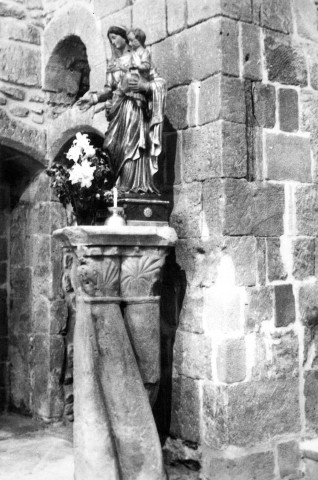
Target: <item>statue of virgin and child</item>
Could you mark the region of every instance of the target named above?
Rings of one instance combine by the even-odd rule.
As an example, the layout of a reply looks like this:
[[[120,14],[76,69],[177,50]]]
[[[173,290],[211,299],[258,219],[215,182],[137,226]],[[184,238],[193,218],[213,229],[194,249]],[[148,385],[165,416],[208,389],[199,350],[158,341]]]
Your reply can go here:
[[[141,29],[137,28],[129,30],[122,26],[111,26],[107,34],[112,48],[112,57],[108,63],[106,75],[106,83],[102,91],[94,92],[88,92],[76,103],[83,112],[100,102],[105,102],[106,116],[108,121],[108,125],[103,146],[104,151],[109,155],[111,167],[119,193],[159,193],[154,181],[154,176],[158,169],[158,157],[161,152],[163,123],[166,94],[166,81],[159,77],[152,64],[150,52],[145,46],[146,35]]]

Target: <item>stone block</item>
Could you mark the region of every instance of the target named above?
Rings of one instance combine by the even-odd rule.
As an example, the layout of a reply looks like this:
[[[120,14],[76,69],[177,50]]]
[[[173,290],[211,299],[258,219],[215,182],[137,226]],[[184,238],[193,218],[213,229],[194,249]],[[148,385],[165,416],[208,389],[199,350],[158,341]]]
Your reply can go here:
[[[167,0],[167,24],[168,32],[170,35],[179,31],[185,28],[186,22],[186,10],[187,6],[185,0]]]
[[[298,131],[299,127],[299,120],[298,97],[298,92],[294,89],[279,89],[278,93],[279,109],[279,115],[280,129],[284,131],[291,132]]]
[[[192,239],[179,240],[176,245],[175,249],[176,255],[176,262],[186,274],[187,283],[188,287],[195,290],[197,287],[201,287],[207,282],[213,282],[216,274],[215,259],[213,252],[209,252],[210,248],[207,249],[207,242],[197,238]]]
[[[219,119],[222,119],[237,123],[245,123],[245,116],[246,110],[244,90],[244,85],[240,79],[231,77],[227,77],[220,75],[215,75],[202,82],[199,89],[198,121],[199,125]]]
[[[7,18],[3,19],[0,18],[0,28],[2,35],[6,38],[23,42],[30,43],[36,45],[40,45],[41,41],[41,37],[39,29],[35,26],[31,24],[19,22],[19,21]]]
[[[302,182],[312,182],[311,165],[311,159],[310,138],[296,135],[277,134],[270,132],[266,132],[265,137],[265,147],[267,166],[267,178],[274,180],[292,180]]]
[[[219,345],[217,355],[217,373],[219,381],[229,384],[243,381],[246,376],[246,352],[245,337],[239,337],[237,338],[230,338],[225,340]]]
[[[30,362],[31,374],[34,379],[33,387],[34,411],[41,417],[45,419],[55,418],[59,418],[63,411],[63,403],[62,399],[63,395],[61,380],[64,358],[64,341],[62,337],[55,336],[49,337],[45,335],[38,334],[31,338],[31,349]],[[55,381],[57,376],[59,381]]]
[[[290,433],[296,433],[300,431],[299,390],[298,379],[271,379],[263,382],[241,383],[228,387],[228,399],[227,418],[223,419],[227,422],[229,433],[229,444],[243,447],[261,442],[267,441],[274,436]]]
[[[213,336],[213,332],[226,333],[238,332],[242,330],[243,322],[243,304],[244,298],[241,288],[226,285],[228,286],[213,286],[205,290],[204,315],[204,330],[211,333]]]
[[[301,321],[308,326],[312,326],[318,323],[318,283],[316,282],[314,283],[302,283],[299,289],[299,309]]]
[[[211,94],[213,93],[219,96],[221,101],[221,110],[219,116],[222,119],[237,123],[245,123],[246,119],[245,114],[246,107],[245,102],[244,86],[241,80],[233,77],[218,76],[216,77],[211,77],[218,79],[220,84],[219,91],[216,88],[214,93],[211,87]],[[204,95],[204,90],[209,80],[202,82],[201,89],[200,107],[199,116],[199,121],[200,121],[206,98]]]
[[[316,427],[317,429],[318,423],[318,416],[317,401],[316,401],[318,393],[318,371],[313,370],[305,372],[305,383],[304,387],[305,403],[305,410],[306,420],[310,427]]]
[[[0,46],[0,79],[23,85],[35,87],[41,87],[41,52],[33,48],[30,48],[25,45],[23,47],[18,44],[5,44]]]
[[[28,9],[31,10],[35,10],[40,9],[38,10],[43,10],[43,0],[26,0],[26,4]]]
[[[145,32],[147,36],[146,40],[147,44],[152,44],[159,41],[163,39],[167,36],[166,25],[166,11],[165,0],[137,0],[133,5],[133,18],[132,25],[144,25]]]
[[[243,77],[248,78],[252,80],[261,80],[263,72],[262,71],[261,46],[260,33],[260,28],[252,24],[242,23],[242,49],[243,71]]]
[[[28,267],[24,268],[25,267],[15,268],[11,270],[11,274],[10,278],[11,284],[11,295],[22,298],[29,298],[31,291],[31,284],[32,286],[31,277],[31,269]]]
[[[272,356],[271,363],[268,368],[268,376],[271,378],[279,378],[281,379],[298,378],[299,372],[299,342],[298,337],[292,330],[288,332],[278,331],[277,330],[271,334],[271,340]]]
[[[254,113],[257,125],[261,127],[268,128],[274,128],[276,120],[275,116],[276,106],[276,93],[274,85],[267,85],[260,83],[255,83],[253,86],[253,99]]]
[[[47,334],[49,331],[49,326],[50,328],[49,321],[50,317],[49,315],[50,303],[47,298],[39,294],[35,299],[32,308],[32,317],[33,331],[40,333]]]
[[[29,297],[23,296],[21,293],[21,296],[12,296],[11,294],[10,302],[9,325],[10,335],[20,336],[21,335],[26,335],[30,333],[32,324],[32,311]]]
[[[234,177],[236,178],[245,177],[247,173],[247,148],[245,132],[245,125],[225,121],[221,123],[222,147],[222,176],[227,177]]]
[[[302,235],[315,236],[317,231],[318,225],[318,186],[314,185],[301,186],[296,187],[295,194],[295,210],[296,216],[295,235]]]
[[[295,300],[293,292],[293,287],[289,284],[284,284],[280,285],[274,285],[274,295],[275,301],[274,305],[275,313],[275,327],[285,327],[291,323],[295,322]]]
[[[266,273],[267,275],[266,268],[266,239],[264,238],[259,237],[255,240],[257,240],[257,283],[260,285],[265,285],[266,281]]]
[[[188,0],[188,25],[192,25],[198,22],[217,15],[222,15],[244,21],[251,21],[252,17],[251,5],[249,0],[215,0],[211,1],[207,0],[201,0],[199,3],[194,0]]]
[[[287,476],[291,475],[296,475],[300,473],[299,469],[300,465],[300,455],[299,446],[297,441],[292,440],[292,441],[281,443],[277,445],[278,457],[279,470],[281,478],[289,477]]]
[[[202,189],[202,209],[204,213],[204,218],[208,229],[211,236],[218,238],[222,235],[222,208],[223,188],[222,181],[218,179],[213,179],[211,180],[207,180],[203,182]]]
[[[231,237],[225,239],[225,254],[229,254],[232,259],[235,270],[235,281],[236,285],[241,285],[252,286],[256,284],[256,241],[255,237],[242,236],[244,237]]]
[[[50,262],[51,244],[51,235],[32,235],[31,239],[32,249],[32,266],[37,265],[46,265]]]
[[[184,180],[189,182],[224,176],[227,177],[244,177],[246,174],[246,164],[247,150],[245,136],[245,126],[231,122],[219,121],[213,123],[204,125],[198,128],[190,129],[183,132]]]
[[[22,149],[25,153],[28,153],[35,158],[43,162],[44,154],[46,151],[46,133],[37,129],[21,123],[15,120],[11,120],[4,110],[0,109],[0,135],[8,141],[6,142],[12,142],[16,147],[20,145]]]
[[[267,264],[267,273],[268,281],[271,282],[275,280],[282,280],[286,279],[287,275],[284,265],[282,261],[281,252],[280,248],[281,248],[280,238],[271,237],[273,238],[267,238],[266,242]]]
[[[310,86],[316,90],[318,90],[318,54],[314,46],[314,42],[312,45],[308,41],[308,45],[306,49],[307,57],[308,61],[309,71]],[[316,26],[314,33],[315,32],[316,35],[317,28]],[[306,8],[308,8],[307,6],[306,4]]]
[[[165,442],[163,449],[163,453],[164,461],[165,465],[173,465],[177,464],[181,461],[182,463],[186,464],[190,461],[194,462],[197,464],[201,464],[201,448],[196,445],[187,445],[187,442],[184,442],[180,439],[176,439],[168,437]],[[187,468],[187,474],[189,471]]]
[[[49,201],[54,194],[50,186],[51,180],[49,176],[48,176],[45,171],[36,176],[33,182],[26,187],[20,199],[21,202],[25,202],[29,204],[34,204],[38,202],[45,202]],[[31,235],[38,232],[30,231]]]
[[[95,13],[98,17],[102,18],[119,10],[123,9],[127,4],[127,0],[110,0],[106,2],[103,0],[94,0],[94,11]]]
[[[176,334],[174,346],[174,367],[178,375],[182,375],[194,379],[205,379],[203,378],[211,379],[212,373],[212,345],[211,338],[201,334],[186,332],[178,330]]]
[[[277,34],[267,31],[265,38],[265,55],[269,81],[275,82],[279,82],[283,84],[304,86],[307,85],[307,69],[304,54],[300,46],[292,45],[287,37],[281,34]]]
[[[10,112],[11,114],[17,117],[25,118],[26,117],[29,115],[29,109],[25,107],[20,106],[16,106],[12,108],[11,107]]]
[[[179,238],[193,238],[201,236],[200,220],[201,210],[201,206],[202,186],[200,182],[197,182],[190,185],[186,185],[175,189],[176,198],[174,208],[171,214],[170,221],[173,228],[175,228]]]
[[[227,414],[226,387],[216,385],[211,382],[205,382],[203,386],[203,411],[202,413],[203,427],[202,431],[204,444],[212,448],[219,450],[228,445],[229,439],[228,435]]]
[[[204,299],[201,293],[198,297],[197,297],[186,294],[183,301],[182,308],[180,314],[179,323],[179,327],[184,331],[201,334],[204,330],[203,329],[203,315]]]
[[[275,0],[258,0],[254,6],[253,14],[255,19],[259,19],[261,26],[284,33],[291,33],[293,29],[291,5],[289,0],[283,0],[277,3]]]
[[[246,323],[246,330],[248,333],[252,332],[263,322],[271,321],[274,315],[274,302],[273,287],[269,286],[262,287],[249,288],[247,291],[247,301],[245,313]]]
[[[293,268],[293,276],[298,280],[303,280],[306,278],[315,274],[315,240],[312,238],[295,238],[292,242]]]
[[[182,84],[189,83],[195,79],[198,80],[204,79],[213,74],[220,72],[234,76],[239,76],[238,53],[238,28],[235,22],[219,17],[197,25],[191,29],[187,29],[175,35],[168,38],[152,47],[152,57],[160,75],[167,80],[168,88]]]
[[[182,86],[180,87],[174,88],[168,91],[167,100],[167,108],[166,112],[167,118],[172,128],[177,130],[185,128],[188,126],[187,116],[188,104],[188,86]]]
[[[213,452],[203,450],[203,463],[202,472],[205,478],[213,480],[270,480],[274,479],[275,465],[274,455],[272,451],[254,453],[231,458],[227,458],[226,456],[213,456]]]
[[[197,180],[201,181],[210,178],[221,176],[221,160],[220,156],[222,139],[221,138],[221,127],[220,123],[211,123],[198,128],[191,128],[183,132],[182,139],[182,144],[184,168],[184,178],[186,182],[192,182]]]
[[[171,423],[170,430],[172,435],[192,442],[199,442],[200,438],[201,399],[200,390],[200,381],[180,376],[181,377],[173,378],[172,391]]]
[[[6,105],[7,101],[6,97],[2,94],[0,92],[0,105]]]
[[[224,183],[224,192],[225,200],[223,234],[230,235],[279,236],[283,234],[284,192],[283,186],[279,185],[252,183],[242,179],[226,179]]]
[[[15,100],[24,100],[25,98],[25,91],[19,88],[2,85],[0,87],[0,91],[10,98],[14,99]]]
[[[0,16],[7,17],[11,17],[16,18],[22,20],[25,16],[25,12],[23,8],[18,6],[9,5],[5,2],[1,1],[0,4]]]
[[[9,368],[10,382],[10,400],[11,406],[16,408],[25,413],[30,413],[31,385],[30,387],[29,356],[30,346],[28,337],[25,334],[18,337],[15,337],[13,342],[10,345],[10,364]]]
[[[53,298],[55,292],[57,293],[60,289],[56,290],[56,286],[59,282],[55,281],[57,280],[53,278],[52,269],[53,271],[52,263],[48,261],[48,264],[44,265],[36,265],[33,272],[33,276],[32,291],[35,296],[39,295],[43,295],[50,299]]]

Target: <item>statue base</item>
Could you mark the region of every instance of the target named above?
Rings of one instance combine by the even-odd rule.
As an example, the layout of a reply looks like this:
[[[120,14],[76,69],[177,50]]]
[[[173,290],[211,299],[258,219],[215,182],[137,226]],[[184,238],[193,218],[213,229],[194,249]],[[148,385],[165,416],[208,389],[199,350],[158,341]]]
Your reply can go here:
[[[148,225],[150,221],[152,225],[161,226],[168,225],[169,218],[171,211],[171,202],[166,197],[153,194],[140,194],[126,193],[119,197],[118,201],[118,205],[124,208],[124,215],[128,226],[129,225]],[[103,224],[109,214],[106,210],[98,210],[96,216],[97,224]]]

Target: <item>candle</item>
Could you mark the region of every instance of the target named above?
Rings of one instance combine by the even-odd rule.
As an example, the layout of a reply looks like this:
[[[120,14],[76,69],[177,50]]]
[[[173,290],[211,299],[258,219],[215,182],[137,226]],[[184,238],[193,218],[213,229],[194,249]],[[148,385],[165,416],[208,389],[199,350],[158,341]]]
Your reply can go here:
[[[118,192],[116,187],[113,187],[113,204],[115,208],[117,208],[117,204]]]

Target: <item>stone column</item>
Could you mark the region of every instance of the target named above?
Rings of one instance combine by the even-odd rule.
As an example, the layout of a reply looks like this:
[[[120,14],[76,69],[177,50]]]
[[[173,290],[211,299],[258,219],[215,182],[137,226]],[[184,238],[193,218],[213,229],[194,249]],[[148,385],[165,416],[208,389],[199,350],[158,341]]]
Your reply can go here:
[[[130,338],[143,382],[148,394],[151,407],[155,403],[158,393],[160,378],[160,295],[161,286],[160,275],[167,251],[165,249],[149,248],[143,248],[137,247],[130,250],[123,250],[120,288],[121,286],[121,296],[125,306],[125,320],[126,328]]]
[[[160,377],[160,345],[159,324],[160,272],[169,246],[174,244],[176,237],[174,231],[166,227],[157,228],[124,226],[117,230],[106,227],[72,227],[57,231],[55,235],[63,240],[74,252],[72,280],[76,293],[76,322],[74,338],[74,416],[75,480],[165,480],[165,476],[161,447],[148,396],[153,403]]]

